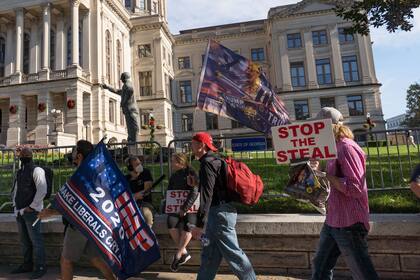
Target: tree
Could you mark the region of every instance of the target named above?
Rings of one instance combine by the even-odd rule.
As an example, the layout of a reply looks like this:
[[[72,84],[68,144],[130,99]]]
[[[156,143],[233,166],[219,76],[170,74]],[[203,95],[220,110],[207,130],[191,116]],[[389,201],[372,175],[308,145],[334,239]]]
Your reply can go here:
[[[406,97],[407,105],[406,118],[402,125],[404,125],[408,127],[419,127],[420,125],[420,85],[419,83],[415,83],[411,85],[407,91],[407,95]]]
[[[350,33],[358,33],[366,36],[369,32],[369,26],[372,25],[376,28],[383,26],[386,26],[387,31],[392,33],[400,29],[404,31],[410,31],[413,27],[411,20],[414,16],[412,10],[420,6],[420,0],[354,0],[338,0],[335,9],[336,14],[346,20],[352,21],[353,23],[352,27],[347,31]]]

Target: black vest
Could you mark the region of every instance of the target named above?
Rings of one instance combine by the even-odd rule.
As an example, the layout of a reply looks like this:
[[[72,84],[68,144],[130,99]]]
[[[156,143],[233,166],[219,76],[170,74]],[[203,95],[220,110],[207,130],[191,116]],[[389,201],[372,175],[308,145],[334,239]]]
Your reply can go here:
[[[15,199],[15,205],[17,210],[19,210],[28,207],[32,203],[35,196],[37,190],[35,183],[33,179],[33,172],[35,167],[32,161],[31,163],[26,164],[22,170],[22,168],[18,170],[16,179],[17,187]]]

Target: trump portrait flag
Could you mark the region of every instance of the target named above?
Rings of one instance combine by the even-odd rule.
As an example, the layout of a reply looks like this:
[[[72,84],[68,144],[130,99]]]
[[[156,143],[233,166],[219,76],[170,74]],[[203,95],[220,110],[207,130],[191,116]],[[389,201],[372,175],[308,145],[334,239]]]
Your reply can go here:
[[[54,207],[91,242],[95,244],[104,259],[119,279],[126,279],[138,274],[161,257],[155,234],[146,223],[133,198],[125,178],[112,158],[104,143],[101,141],[83,162],[69,180],[58,192],[54,201]]]
[[[199,91],[197,99],[197,108],[202,110],[233,119],[252,129],[269,134],[272,126],[284,125],[289,123],[289,117],[284,104],[278,97],[268,81],[267,77],[260,65],[243,57],[231,50],[212,40],[211,39],[208,46],[200,81]]]

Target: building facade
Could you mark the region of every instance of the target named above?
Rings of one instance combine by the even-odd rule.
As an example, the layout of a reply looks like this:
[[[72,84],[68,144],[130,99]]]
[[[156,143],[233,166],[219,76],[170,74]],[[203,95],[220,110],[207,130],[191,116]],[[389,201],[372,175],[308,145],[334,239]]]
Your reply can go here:
[[[0,143],[9,146],[24,143],[66,145],[81,139],[97,142],[106,134],[112,141],[123,141],[126,137],[126,129],[118,95],[102,89],[100,85],[104,83],[120,88],[119,76],[124,70],[131,73],[142,126],[138,140],[145,141],[150,140],[150,130],[146,127],[152,114],[160,128],[155,131],[155,140],[164,146],[175,138],[189,137],[196,131],[207,131],[214,135],[235,135],[255,132],[234,121],[196,110],[195,105],[202,65],[208,40],[212,38],[262,66],[280,98],[284,101],[293,121],[300,121],[314,116],[323,106],[334,106],[341,111],[350,127],[357,131],[362,129],[367,112],[378,125],[375,129],[385,129],[380,98],[379,84],[376,77],[370,36],[349,35],[345,31],[349,24],[336,16],[329,1],[305,0],[296,4],[270,8],[267,19],[181,31],[175,36],[168,29],[166,0],[30,0],[14,1],[0,1]]]
[[[403,129],[407,127],[401,124],[405,121],[406,117],[406,115],[405,114],[401,114],[390,118],[386,120],[386,126],[387,130],[399,129]]]

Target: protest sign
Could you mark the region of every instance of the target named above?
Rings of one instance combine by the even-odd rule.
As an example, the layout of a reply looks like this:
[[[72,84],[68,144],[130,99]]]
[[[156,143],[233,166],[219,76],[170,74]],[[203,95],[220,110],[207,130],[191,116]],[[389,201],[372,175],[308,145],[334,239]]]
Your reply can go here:
[[[166,214],[175,213],[179,213],[181,207],[185,202],[190,192],[191,191],[185,190],[168,190],[166,196],[166,203],[165,212]],[[198,210],[200,205],[200,200],[199,196],[198,196],[191,208],[186,212],[189,213],[197,213]]]
[[[332,123],[330,119],[323,120],[317,120],[280,126],[272,127],[272,132],[273,142],[276,154],[276,160],[278,164],[286,164],[292,161],[308,159],[316,159],[320,160],[335,159],[337,154],[335,139],[332,129]]]

